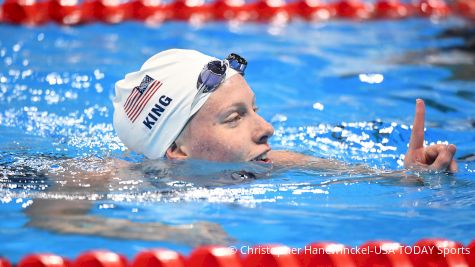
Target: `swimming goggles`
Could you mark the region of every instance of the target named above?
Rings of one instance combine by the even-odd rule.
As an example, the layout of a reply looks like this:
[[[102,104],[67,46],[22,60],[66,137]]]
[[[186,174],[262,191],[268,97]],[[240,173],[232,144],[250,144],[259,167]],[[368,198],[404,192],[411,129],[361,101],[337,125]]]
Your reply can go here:
[[[232,53],[224,60],[217,60],[211,61],[205,65],[198,78],[197,85],[198,92],[197,93],[192,104],[193,108],[199,99],[202,94],[206,93],[210,93],[216,90],[219,86],[225,79],[226,75],[226,71],[228,67],[232,68],[243,76],[247,65],[247,61],[239,55]]]

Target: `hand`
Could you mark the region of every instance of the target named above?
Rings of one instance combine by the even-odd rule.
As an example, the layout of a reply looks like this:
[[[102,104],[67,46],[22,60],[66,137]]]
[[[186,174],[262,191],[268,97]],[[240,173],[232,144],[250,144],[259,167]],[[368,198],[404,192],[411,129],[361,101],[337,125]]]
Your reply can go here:
[[[416,109],[412,131],[408,150],[405,156],[404,165],[407,168],[421,168],[430,170],[441,171],[457,172],[457,165],[453,157],[456,151],[456,146],[452,144],[446,145],[440,144],[424,147],[424,128],[425,106],[423,99],[416,99]]]

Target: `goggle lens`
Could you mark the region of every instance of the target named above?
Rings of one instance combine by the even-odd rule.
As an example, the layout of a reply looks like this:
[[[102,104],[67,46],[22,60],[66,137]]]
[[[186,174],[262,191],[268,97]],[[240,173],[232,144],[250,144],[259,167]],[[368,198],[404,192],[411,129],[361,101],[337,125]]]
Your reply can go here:
[[[245,70],[247,66],[247,61],[239,55],[232,53],[226,59],[230,67],[237,71],[243,76],[244,76]]]
[[[243,58],[236,54],[232,53],[224,60],[216,60],[212,61],[205,65],[198,78],[197,85],[198,92],[193,100],[192,107],[196,104],[201,94],[206,93],[213,92],[224,80],[226,76],[227,65],[228,66],[240,73],[244,77],[244,72],[247,66],[247,61]]]
[[[216,60],[217,61],[212,61],[207,64],[203,69],[198,79],[197,86],[199,90],[203,86],[202,92],[205,93],[210,92],[215,90],[224,79],[227,67],[222,61]]]

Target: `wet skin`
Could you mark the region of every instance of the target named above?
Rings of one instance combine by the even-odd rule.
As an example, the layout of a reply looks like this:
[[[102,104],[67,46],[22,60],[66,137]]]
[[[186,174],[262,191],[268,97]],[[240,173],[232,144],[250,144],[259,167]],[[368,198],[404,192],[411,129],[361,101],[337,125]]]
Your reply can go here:
[[[251,89],[241,75],[235,75],[223,83],[216,91],[212,93],[208,100],[187,125],[178,138],[175,143],[166,153],[167,157],[171,159],[183,159],[190,158],[214,161],[224,161],[231,162],[250,161],[270,151],[268,140],[274,133],[274,128],[257,113],[257,108],[255,104],[255,96]]]

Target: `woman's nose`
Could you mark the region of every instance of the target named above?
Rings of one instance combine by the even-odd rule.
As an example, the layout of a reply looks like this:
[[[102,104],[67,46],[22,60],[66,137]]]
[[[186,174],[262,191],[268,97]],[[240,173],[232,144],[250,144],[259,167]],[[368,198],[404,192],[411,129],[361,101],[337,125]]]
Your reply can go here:
[[[274,129],[272,125],[265,120],[260,116],[256,114],[257,116],[257,122],[255,136],[255,141],[260,144],[264,144],[267,143],[268,139],[274,134]]]

